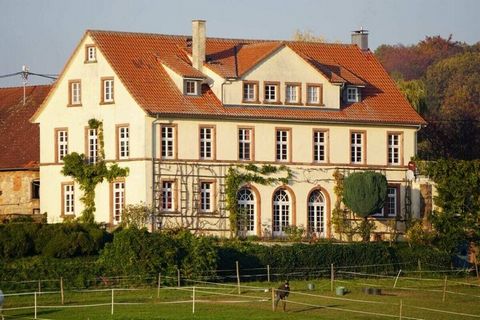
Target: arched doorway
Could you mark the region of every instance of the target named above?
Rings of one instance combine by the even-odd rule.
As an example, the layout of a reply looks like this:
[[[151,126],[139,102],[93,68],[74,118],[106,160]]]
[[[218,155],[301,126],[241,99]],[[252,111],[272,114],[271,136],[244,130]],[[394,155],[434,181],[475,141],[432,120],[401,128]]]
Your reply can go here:
[[[237,194],[237,198],[238,210],[239,216],[237,221],[238,225],[237,226],[239,234],[237,235],[241,236],[256,235],[256,209],[255,197],[254,192],[248,188],[244,187],[239,190]]]
[[[285,189],[279,189],[274,193],[273,200],[273,236],[284,236],[285,228],[290,225],[291,213],[292,208],[289,192]]]
[[[311,192],[308,198],[308,231],[310,235],[315,235],[322,238],[326,237],[326,202],[324,196],[320,190],[316,189]]]

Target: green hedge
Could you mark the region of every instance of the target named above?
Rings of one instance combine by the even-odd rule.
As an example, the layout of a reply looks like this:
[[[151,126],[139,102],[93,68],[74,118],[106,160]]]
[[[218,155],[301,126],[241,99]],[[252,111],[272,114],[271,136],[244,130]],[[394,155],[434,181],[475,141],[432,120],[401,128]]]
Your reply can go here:
[[[181,270],[182,277],[190,279],[210,279],[215,276],[226,281],[234,277],[236,261],[238,261],[243,274],[265,274],[265,268],[268,264],[274,273],[282,275],[298,274],[298,277],[321,276],[311,272],[323,269],[326,276],[332,263],[338,271],[345,266],[359,266],[343,270],[373,273],[389,273],[401,270],[416,270],[420,260],[424,270],[450,269],[452,256],[426,246],[408,246],[405,242],[391,246],[386,243],[354,243],[344,244],[327,242],[312,244],[280,244],[264,245],[256,243],[233,240],[221,240],[211,237],[197,237],[186,231],[151,233],[133,228],[115,231],[111,236],[97,227],[91,227],[75,224],[50,225],[14,224],[0,227],[0,252],[10,259],[0,259],[0,285],[1,289],[15,288],[28,289],[28,285],[14,285],[12,281],[17,281],[64,278],[66,287],[84,287],[93,286],[99,283],[100,276],[105,276],[111,279],[118,277],[135,277],[146,284],[145,279],[154,283],[159,272],[170,282],[176,282],[177,268]],[[229,270],[216,272],[213,270]]]
[[[49,224],[21,223],[9,223],[0,226],[0,258],[7,259],[14,259],[38,255],[49,257],[64,258],[84,256],[97,255],[106,243],[110,241],[112,236],[104,230],[95,225],[85,225],[77,223]]]

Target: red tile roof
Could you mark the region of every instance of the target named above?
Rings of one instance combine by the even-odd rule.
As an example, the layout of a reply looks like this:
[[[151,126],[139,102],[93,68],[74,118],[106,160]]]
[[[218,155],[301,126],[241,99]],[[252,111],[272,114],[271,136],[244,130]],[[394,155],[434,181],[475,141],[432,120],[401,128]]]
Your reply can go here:
[[[191,38],[185,36],[103,31],[87,31],[139,105],[150,114],[166,114],[187,117],[250,118],[371,123],[416,125],[425,124],[424,120],[419,116],[396,87],[394,82],[371,52],[362,51],[355,45],[286,41],[271,41],[207,38],[206,47],[206,67],[226,78],[240,76],[281,47],[286,45],[298,54],[332,82],[366,86],[362,91],[362,101],[345,105],[339,110],[302,107],[276,107],[268,106],[249,107],[241,105],[237,106],[224,106],[206,85],[202,90],[202,95],[197,97],[183,95],[170,78],[162,65],[162,62],[183,76],[198,76],[197,71],[191,67],[191,63],[186,55],[190,53]]]
[[[26,102],[24,106],[23,101],[23,87],[0,88],[0,170],[13,169],[27,169],[38,168],[39,158],[39,125],[30,123],[29,119],[36,111],[47,95],[51,87],[48,84],[43,86],[26,86]]]

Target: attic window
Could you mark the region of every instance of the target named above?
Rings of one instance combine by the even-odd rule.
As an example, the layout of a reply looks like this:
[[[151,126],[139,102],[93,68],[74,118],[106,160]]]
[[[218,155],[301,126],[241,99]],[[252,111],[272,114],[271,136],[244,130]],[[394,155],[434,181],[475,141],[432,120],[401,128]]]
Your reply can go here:
[[[187,95],[199,95],[199,81],[193,80],[184,80],[184,94]]]
[[[97,61],[96,56],[96,47],[92,45],[87,45],[86,47],[85,58],[86,56],[85,62],[95,62]]]
[[[360,100],[360,89],[357,87],[347,87],[347,102],[359,102]]]

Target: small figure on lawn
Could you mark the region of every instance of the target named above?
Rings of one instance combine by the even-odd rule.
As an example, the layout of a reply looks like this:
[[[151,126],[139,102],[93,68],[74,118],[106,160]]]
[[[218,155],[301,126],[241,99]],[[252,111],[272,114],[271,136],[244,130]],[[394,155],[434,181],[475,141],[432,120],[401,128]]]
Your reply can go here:
[[[275,299],[275,311],[277,307],[280,300],[282,300],[283,310],[284,311],[286,311],[286,301],[289,294],[290,289],[288,280],[283,284],[276,290]]]

